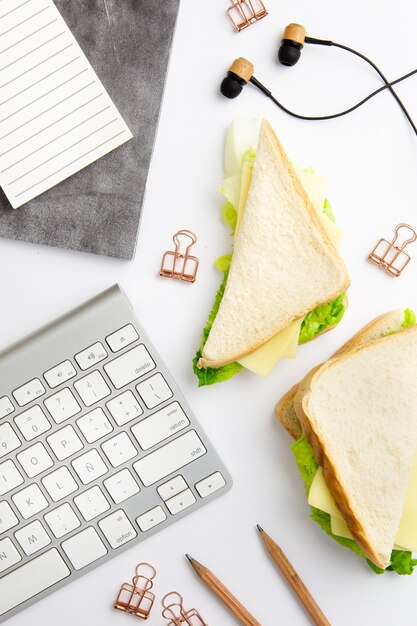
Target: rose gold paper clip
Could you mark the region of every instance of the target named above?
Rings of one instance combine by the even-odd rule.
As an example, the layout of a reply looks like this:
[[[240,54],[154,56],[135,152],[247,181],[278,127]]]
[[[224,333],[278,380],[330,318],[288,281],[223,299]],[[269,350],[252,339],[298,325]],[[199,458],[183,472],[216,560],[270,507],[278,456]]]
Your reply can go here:
[[[182,596],[176,592],[170,592],[163,597],[162,602],[163,610],[162,615],[165,619],[169,620],[167,626],[180,626],[184,625],[191,626],[208,626],[196,609],[190,609],[188,610],[184,609]]]
[[[407,245],[413,242],[417,239],[417,233],[409,224],[401,223],[395,227],[395,235],[391,242],[385,239],[380,239],[376,246],[369,255],[369,260],[378,265],[383,269],[392,275],[398,277],[402,272],[411,259],[411,258],[404,250]],[[400,229],[407,229],[410,233],[409,238],[404,240],[402,244],[398,243]]]
[[[114,608],[121,610],[143,619],[148,619],[156,596],[150,590],[153,586],[153,580],[156,575],[156,571],[149,563],[140,563],[136,566],[135,575],[132,580],[132,584],[128,583],[124,583],[121,588],[117,598],[114,604]]]
[[[227,10],[227,14],[235,29],[239,32],[269,14],[262,1],[263,0],[231,0],[232,5]]]
[[[197,239],[195,234],[188,230],[180,230],[174,235],[173,240],[175,246],[175,250],[165,252],[163,256],[160,272],[160,276],[164,276],[170,278],[192,283],[195,281],[199,263],[198,258],[190,255],[190,248],[196,243]],[[186,247],[183,254],[181,250],[187,239],[191,241]]]

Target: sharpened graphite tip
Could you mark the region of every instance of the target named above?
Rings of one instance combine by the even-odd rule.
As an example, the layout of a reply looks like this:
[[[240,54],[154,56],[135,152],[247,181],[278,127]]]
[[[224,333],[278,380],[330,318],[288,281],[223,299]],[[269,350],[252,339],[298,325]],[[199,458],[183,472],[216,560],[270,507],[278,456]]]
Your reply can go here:
[[[189,554],[187,554],[185,555],[187,559],[191,562],[194,560]]]
[[[258,524],[257,523],[257,528],[259,532],[264,532],[262,527]]]

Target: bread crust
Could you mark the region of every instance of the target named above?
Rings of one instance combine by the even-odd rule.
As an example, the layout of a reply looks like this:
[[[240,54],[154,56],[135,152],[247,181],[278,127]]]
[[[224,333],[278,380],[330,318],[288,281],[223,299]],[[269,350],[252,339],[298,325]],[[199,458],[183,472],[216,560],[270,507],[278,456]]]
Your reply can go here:
[[[379,328],[386,329],[390,322],[399,321],[403,319],[404,312],[401,308],[383,314],[375,318],[370,322],[359,330],[355,335],[339,348],[332,356],[335,357],[345,353],[350,350],[364,343],[368,343],[377,332]],[[294,419],[296,412],[293,405],[298,388],[299,383],[291,388],[278,402],[275,408],[275,412],[278,419],[290,435],[297,440],[302,436],[302,429],[298,418]],[[334,327],[330,327],[322,332],[326,332]],[[322,334],[318,333],[313,339]]]
[[[355,347],[342,354],[334,357],[322,365],[318,366],[307,375],[300,385],[294,401],[295,410],[300,421],[303,432],[311,446],[317,463],[323,468],[323,475],[330,492],[334,499],[355,541],[361,548],[367,558],[380,568],[384,569],[388,566],[390,561],[382,554],[377,551],[367,538],[366,533],[360,522],[355,516],[350,500],[349,495],[342,486],[335,466],[328,452],[314,429],[309,412],[309,400],[315,383],[332,364],[342,361],[355,353],[365,350],[371,345],[375,345],[392,340],[392,336],[386,336]],[[417,325],[403,330],[404,333],[417,333]]]
[[[294,169],[271,126],[267,120],[263,118],[262,127],[271,142],[279,153],[282,161],[290,176],[296,193],[301,197],[307,213],[316,230],[320,235],[321,242],[324,247],[337,264],[340,274],[344,276],[344,280],[336,291],[324,300],[318,300],[310,305],[307,310],[299,312],[288,320],[284,326],[276,328],[268,337],[249,346],[244,352],[236,354],[231,354],[224,358],[212,359],[206,357],[203,348],[202,355],[197,364],[198,369],[209,367],[212,368],[218,368],[236,361],[254,351],[268,341],[296,319],[304,317],[312,310],[325,303],[333,300],[346,291],[350,284],[350,279],[345,265],[338,251],[332,242],[324,227],[316,210],[309,199]]]

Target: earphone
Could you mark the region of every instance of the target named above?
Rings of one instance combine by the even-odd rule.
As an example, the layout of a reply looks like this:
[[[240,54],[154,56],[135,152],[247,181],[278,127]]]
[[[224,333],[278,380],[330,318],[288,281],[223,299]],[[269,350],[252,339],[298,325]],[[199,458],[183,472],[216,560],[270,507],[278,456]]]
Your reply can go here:
[[[290,24],[285,28],[278,54],[279,62],[286,66],[293,66],[299,61],[304,43],[336,47],[349,52],[367,62],[378,74],[384,83],[382,87],[374,91],[359,102],[345,110],[334,114],[319,116],[308,116],[295,113],[288,109],[273,96],[271,91],[256,79],[254,75],[254,67],[251,62],[241,57],[233,62],[221,84],[220,90],[223,95],[231,99],[235,98],[241,93],[243,86],[250,82],[268,97],[283,111],[296,118],[306,120],[328,120],[343,116],[353,111],[387,88],[396,100],[417,136],[417,128],[406,108],[393,88],[393,86],[417,73],[417,68],[393,81],[389,82],[379,68],[368,57],[353,49],[329,40],[325,40],[309,37],[304,26],[297,24]]]

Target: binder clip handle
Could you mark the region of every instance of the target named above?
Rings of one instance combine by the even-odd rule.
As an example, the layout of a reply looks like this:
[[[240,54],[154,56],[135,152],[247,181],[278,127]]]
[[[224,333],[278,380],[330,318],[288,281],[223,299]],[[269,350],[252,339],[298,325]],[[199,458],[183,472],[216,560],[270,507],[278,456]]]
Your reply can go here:
[[[399,223],[395,228],[395,238],[394,238],[392,243],[395,243],[399,237],[399,232],[401,228],[404,228],[408,230],[412,233],[409,238],[403,241],[401,248],[401,251],[407,245],[410,243],[414,242],[417,238],[417,234],[415,230],[409,225],[405,223]]]

